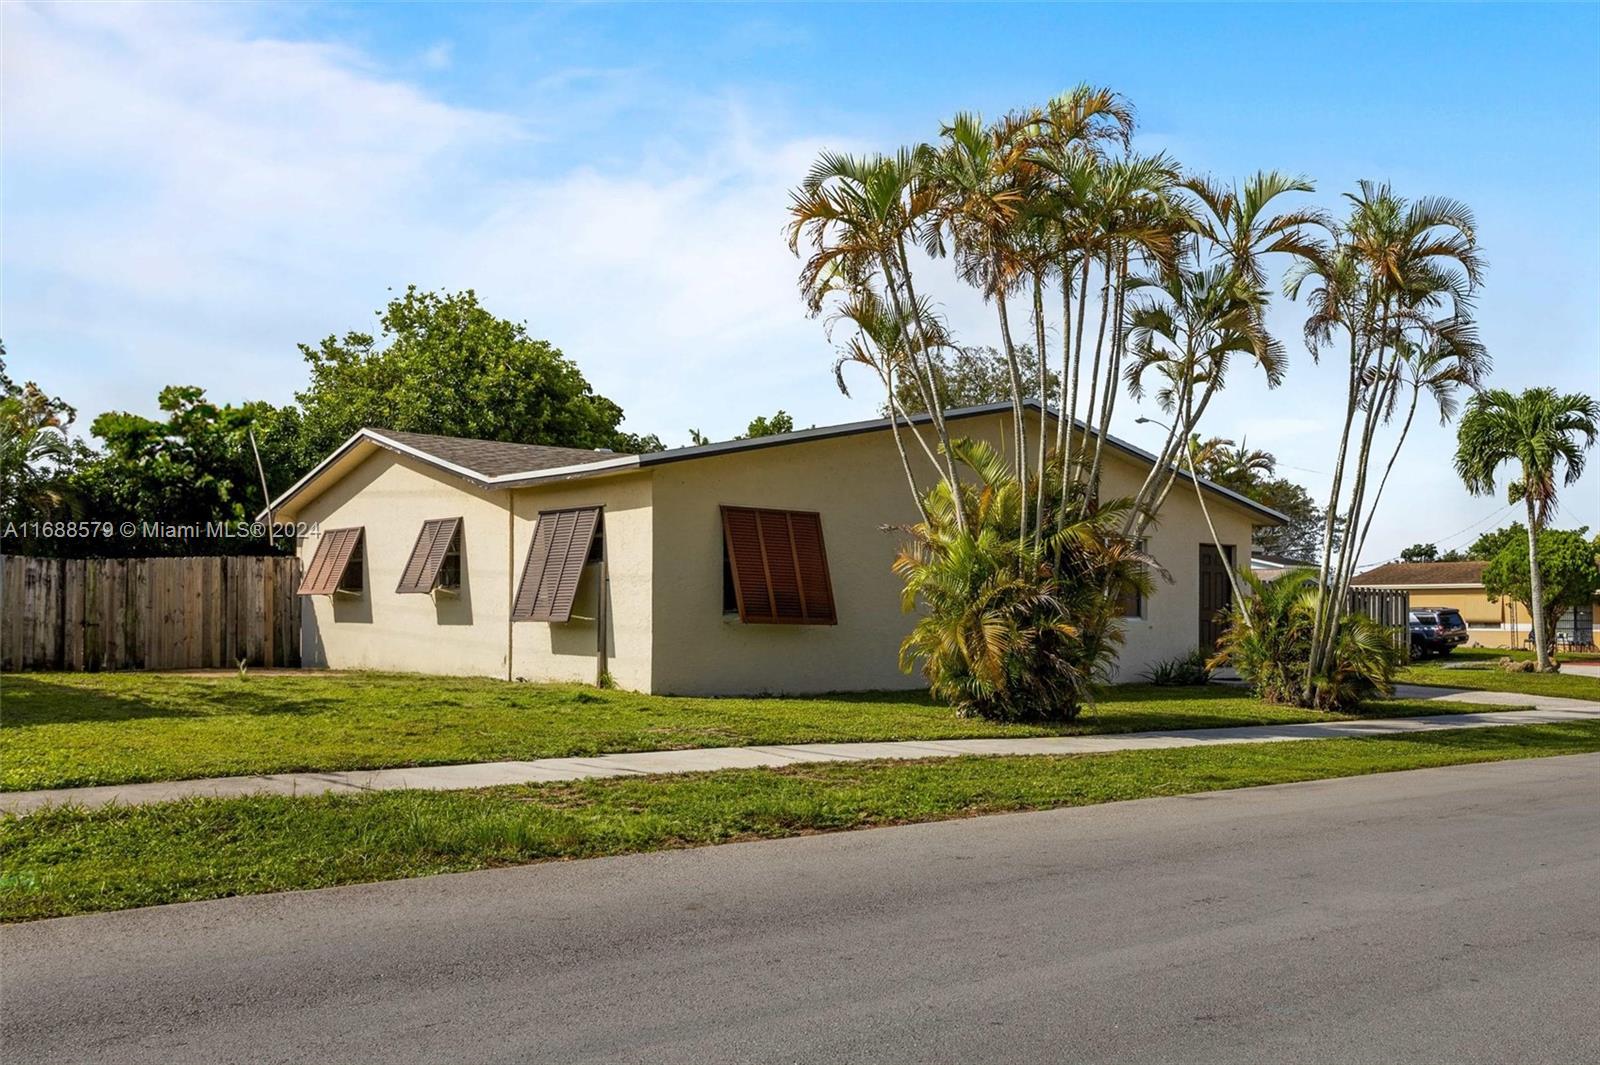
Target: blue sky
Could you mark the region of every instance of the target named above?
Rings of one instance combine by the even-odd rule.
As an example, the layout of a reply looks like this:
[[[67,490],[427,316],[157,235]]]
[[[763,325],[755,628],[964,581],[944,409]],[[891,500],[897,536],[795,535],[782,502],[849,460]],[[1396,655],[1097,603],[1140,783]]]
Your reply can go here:
[[[1193,170],[1237,178],[1261,166],[1310,175],[1326,207],[1361,177],[1390,180],[1405,195],[1450,194],[1474,206],[1491,269],[1478,314],[1497,367],[1492,383],[1600,392],[1600,13],[1597,5],[873,6],[37,6],[5,5],[2,329],[13,371],[68,397],[88,416],[110,407],[150,412],[162,384],[199,383],[219,399],[288,401],[304,379],[296,344],[369,324],[391,287],[475,287],[488,306],[557,344],[629,413],[628,427],[685,443],[691,426],[718,438],[781,406],[806,425],[869,415],[873,400],[838,395],[822,325],[803,316],[781,231],[786,193],[821,146],[864,151],[928,138],[958,108],[998,114],[1085,80],[1117,87],[1139,106],[1142,147],[1167,149]],[[1269,448],[1318,496],[1325,495],[1341,385],[1336,367],[1313,365],[1299,344],[1299,309],[1281,299],[1271,319],[1295,358],[1286,385],[1274,392],[1243,372],[1209,416],[1208,431]],[[1467,498],[1448,467],[1453,431],[1430,424],[1418,429],[1368,548],[1373,561],[1424,538],[1460,543],[1496,523],[1502,502]],[[992,312],[951,281],[930,282],[963,342],[993,342]],[[1600,527],[1600,474],[1569,492],[1562,521]],[[1129,400],[1115,429],[1135,441],[1149,441]]]

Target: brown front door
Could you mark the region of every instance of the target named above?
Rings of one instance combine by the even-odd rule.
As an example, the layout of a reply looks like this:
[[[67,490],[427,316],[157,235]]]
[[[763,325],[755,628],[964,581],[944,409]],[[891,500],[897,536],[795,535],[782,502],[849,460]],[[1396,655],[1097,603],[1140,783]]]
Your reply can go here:
[[[1231,591],[1228,570],[1233,558],[1233,545],[1222,545],[1229,561],[1225,561],[1212,543],[1199,544],[1199,631],[1198,647],[1208,654],[1215,650],[1217,641],[1227,628],[1226,614],[1231,604]]]

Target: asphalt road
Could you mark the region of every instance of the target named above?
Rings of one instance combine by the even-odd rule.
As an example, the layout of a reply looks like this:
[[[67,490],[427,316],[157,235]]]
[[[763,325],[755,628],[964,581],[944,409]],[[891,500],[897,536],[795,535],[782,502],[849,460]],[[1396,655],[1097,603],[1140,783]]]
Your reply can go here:
[[[151,909],[10,927],[0,932],[3,1059],[8,1062],[819,1061],[1600,1062],[1600,756],[1575,756],[1279,787]]]

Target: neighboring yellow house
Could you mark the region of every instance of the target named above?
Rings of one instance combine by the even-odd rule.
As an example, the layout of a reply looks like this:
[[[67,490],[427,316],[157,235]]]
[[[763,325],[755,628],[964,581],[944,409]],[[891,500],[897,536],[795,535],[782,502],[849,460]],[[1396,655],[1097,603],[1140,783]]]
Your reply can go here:
[[[900,610],[900,582],[891,569],[900,537],[884,528],[917,519],[887,422],[878,420],[635,456],[364,429],[272,504],[273,519],[316,526],[302,538],[302,658],[308,666],[591,682],[604,670],[624,689],[682,694],[806,693],[919,687],[923,679],[898,669],[898,648],[914,621]],[[1228,599],[1227,584],[1193,489],[1184,481],[1172,491],[1146,548],[1172,575],[1128,617],[1117,679],[1137,680],[1152,663],[1194,649]],[[1208,507],[1228,553],[1246,559],[1254,527],[1282,522],[1282,516],[1225,489],[1207,484]],[[1133,496],[1154,461],[1148,453],[1108,437],[1102,495]],[[1011,407],[999,404],[951,412],[952,432],[1007,446]]]
[[[1355,576],[1352,587],[1402,589],[1410,592],[1410,609],[1453,608],[1459,610],[1469,629],[1469,646],[1520,648],[1530,641],[1531,623],[1527,610],[1509,597],[1491,598],[1484,591],[1482,575],[1489,562],[1480,560],[1444,562],[1392,562]],[[1557,621],[1557,641],[1577,646],[1593,646],[1594,606],[1566,611]]]

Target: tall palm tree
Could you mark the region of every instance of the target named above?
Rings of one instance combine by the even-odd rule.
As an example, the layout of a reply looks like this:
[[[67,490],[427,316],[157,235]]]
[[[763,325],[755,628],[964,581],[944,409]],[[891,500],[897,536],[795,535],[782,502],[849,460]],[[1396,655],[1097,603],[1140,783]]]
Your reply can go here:
[[[1470,399],[1459,427],[1455,466],[1470,493],[1484,496],[1494,491],[1496,474],[1502,465],[1515,461],[1520,467],[1520,478],[1508,485],[1509,498],[1524,503],[1527,515],[1532,619],[1539,670],[1550,670],[1549,635],[1545,627],[1543,583],[1536,555],[1537,535],[1557,506],[1557,480],[1570,487],[1582,476],[1587,451],[1600,435],[1600,404],[1587,395],[1559,393],[1550,388],[1533,388],[1516,395],[1500,388],[1479,393]]]
[[[1173,416],[1164,445],[1138,493],[1124,525],[1128,536],[1141,536],[1168,496],[1184,462],[1187,443],[1212,399],[1224,385],[1235,355],[1247,357],[1260,367],[1270,388],[1281,381],[1286,364],[1281,344],[1267,333],[1259,310],[1265,294],[1250,287],[1231,269],[1220,264],[1203,271],[1167,271],[1147,287],[1148,295],[1136,302],[1129,315],[1131,359],[1125,375],[1130,394],[1137,400],[1145,395],[1147,375],[1161,382],[1154,395],[1160,408]]]
[[[1485,268],[1476,244],[1474,218],[1467,206],[1446,198],[1404,199],[1387,185],[1361,181],[1356,192],[1345,194],[1351,209],[1344,223],[1327,223],[1331,240],[1299,252],[1302,262],[1285,282],[1292,297],[1310,282],[1312,313],[1306,324],[1307,343],[1316,358],[1341,330],[1348,339],[1347,408],[1335,465],[1320,578],[1327,593],[1319,602],[1305,679],[1306,699],[1310,699],[1320,669],[1333,652],[1342,607],[1358,558],[1360,532],[1376,503],[1367,499],[1367,483],[1376,432],[1393,417],[1395,394],[1406,379],[1400,368],[1405,351],[1429,346],[1440,332],[1469,322],[1472,298]],[[1334,535],[1333,514],[1342,512],[1342,528]]]
[[[870,289],[877,277],[900,330],[915,343],[905,346],[910,359],[905,368],[920,392],[940,447],[940,472],[955,490],[960,480],[951,451],[951,441],[938,397],[937,370],[930,355],[938,348],[923,331],[924,322],[905,250],[908,239],[916,239],[931,202],[922,175],[926,162],[924,149],[903,149],[895,154],[860,157],[824,151],[791,197],[788,239],[791,251],[800,256],[802,243],[810,246],[800,276],[800,287],[810,313],[818,314],[831,293],[849,298],[864,286]]]
[[[935,256],[953,252],[958,273],[996,307],[1003,354],[1006,358],[1013,411],[1011,455],[1018,482],[1027,479],[1027,447],[1023,381],[1010,321],[1008,298],[1026,272],[1026,261],[1019,251],[1021,219],[1034,190],[1034,171],[1026,157],[1029,116],[1010,116],[989,126],[976,114],[963,112],[942,128],[940,146],[928,154],[924,174],[931,193],[929,224],[923,232],[927,249]],[[1030,535],[1026,499],[1019,517],[1019,538]]]
[[[1310,234],[1314,226],[1327,224],[1321,212],[1295,208],[1277,211],[1280,196],[1313,190],[1310,182],[1266,170],[1255,174],[1239,188],[1193,177],[1181,185],[1195,200],[1180,214],[1192,235],[1178,245],[1179,261],[1140,282],[1150,295],[1129,317],[1133,333],[1141,347],[1126,372],[1137,397],[1140,377],[1157,362],[1172,391],[1157,394],[1165,410],[1175,414],[1168,435],[1135,499],[1132,520],[1141,528],[1165,499],[1180,471],[1185,445],[1218,389],[1223,388],[1229,355],[1246,352],[1265,371],[1269,388],[1280,384],[1287,363],[1281,344],[1272,338],[1263,319],[1269,296],[1264,286],[1267,256],[1307,253],[1319,246]]]

